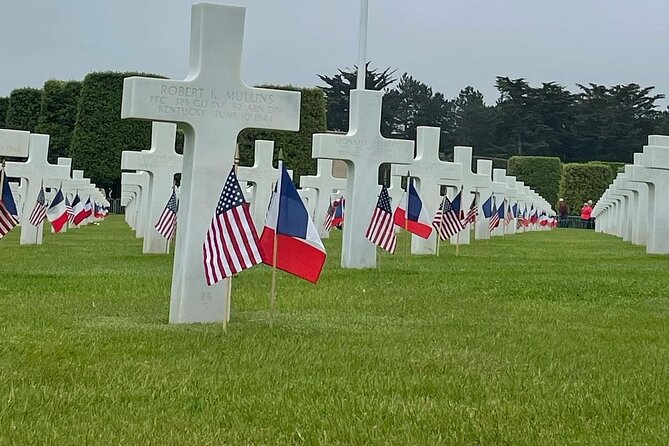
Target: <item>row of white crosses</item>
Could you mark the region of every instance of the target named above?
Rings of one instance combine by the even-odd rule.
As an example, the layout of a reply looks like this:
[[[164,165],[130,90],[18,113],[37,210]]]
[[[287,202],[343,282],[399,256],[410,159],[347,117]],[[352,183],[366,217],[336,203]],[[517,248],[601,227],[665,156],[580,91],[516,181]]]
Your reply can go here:
[[[182,186],[176,238],[169,319],[171,323],[216,322],[225,319],[230,280],[226,279],[209,288],[205,283],[202,256],[202,242],[229,170],[234,164],[238,133],[246,127],[294,131],[299,129],[300,96],[298,92],[247,87],[240,78],[241,55],[244,32],[245,8],[201,3],[192,7],[189,73],[184,81],[137,77],[125,78],[121,117],[176,123],[183,129],[185,140],[182,168]],[[319,163],[316,176],[302,178],[302,196],[319,227],[334,192],[344,190],[346,208],[341,265],[346,268],[376,268],[376,247],[363,237],[377,200],[379,167],[384,164],[406,165],[414,176],[413,161],[414,141],[387,139],[380,134],[381,107],[383,92],[364,90],[364,70],[359,71],[358,89],[351,91],[349,129],[348,134],[314,134],[312,153]],[[239,167],[238,178],[252,184],[252,212],[257,227],[262,225],[271,187],[266,181],[274,181],[278,174],[271,164],[272,143],[257,141],[254,167]],[[148,210],[147,180],[123,174],[122,200],[133,212],[125,217],[140,233],[145,234]],[[477,175],[469,171],[472,149],[466,169],[457,159],[444,178],[456,186],[466,185],[478,193],[506,189],[506,185],[492,180],[488,171],[488,183],[478,184]],[[332,160],[343,160],[347,167],[347,178],[343,180],[332,177]],[[419,148],[434,142],[434,130],[426,129],[425,138],[420,138]],[[522,197],[538,206],[540,197],[531,194],[528,188]],[[124,168],[147,172],[150,166],[125,163]],[[393,196],[400,190],[396,177],[391,179]],[[360,68],[365,66],[364,42],[361,44]],[[427,176],[419,180],[433,188],[434,181]],[[438,203],[437,195],[430,197],[430,204]],[[157,202],[157,206],[164,207],[166,200]],[[432,155],[424,151],[425,160]]]
[[[25,214],[30,212],[36,201],[41,187],[50,188],[59,188],[62,183],[64,193],[78,193],[84,201],[90,197],[98,203],[108,205],[104,196],[89,180],[83,181],[83,171],[74,171],[71,177],[71,158],[58,158],[57,164],[52,164],[48,162],[49,135],[35,134],[25,131],[0,129],[0,157],[26,158],[26,161],[8,161],[5,165],[7,177],[20,178],[20,185],[10,186],[17,194],[19,212]],[[21,225],[20,244],[42,244],[43,236],[43,224],[35,226],[25,222]]]
[[[595,230],[601,232],[617,236],[636,245],[645,245],[648,254],[669,254],[669,136],[651,135],[641,153],[634,153],[633,164],[625,165],[624,172],[620,172],[595,205],[592,215],[595,219]]]

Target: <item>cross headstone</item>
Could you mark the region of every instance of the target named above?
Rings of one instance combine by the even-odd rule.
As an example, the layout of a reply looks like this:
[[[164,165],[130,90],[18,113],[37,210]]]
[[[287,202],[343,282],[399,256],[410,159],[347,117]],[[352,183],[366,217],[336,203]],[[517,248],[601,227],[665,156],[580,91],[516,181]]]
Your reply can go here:
[[[316,209],[316,205],[317,193],[315,189],[307,188],[298,189],[298,193],[302,200],[304,204],[308,214],[313,220]]]
[[[333,172],[333,161],[328,159],[317,159],[317,174],[314,176],[300,176],[300,186],[306,188],[313,188],[316,192],[315,223],[321,238],[329,238],[329,232],[323,226],[325,215],[329,207],[332,194],[337,190],[344,191],[346,186],[346,179],[334,177]]]
[[[26,131],[16,130],[0,129],[0,159],[4,159],[6,157],[28,158],[29,146],[30,132]]]
[[[11,177],[19,177],[28,183],[24,202],[24,211],[31,212],[35,204],[43,181],[54,180],[64,180],[69,178],[70,171],[69,167],[50,164],[47,159],[49,142],[49,136],[41,134],[31,134],[29,140],[29,146],[28,159],[24,162],[6,162],[6,174]],[[21,226],[20,244],[41,244],[43,223],[37,227],[24,220]]]
[[[643,174],[639,179],[645,180],[649,186],[649,204],[653,202],[650,220],[652,231],[647,249],[648,253],[664,254],[669,253],[669,136],[651,135],[648,139],[648,145],[644,146],[643,153]]]
[[[409,172],[415,179],[415,186],[431,218],[438,208],[441,200],[441,186],[444,185],[460,187],[463,177],[461,164],[441,160],[439,156],[439,144],[441,129],[437,127],[417,126],[416,154],[411,165],[392,165],[393,176],[407,176]],[[411,249],[412,254],[436,254],[438,236],[435,230],[427,240],[412,234]],[[467,201],[466,197],[463,201]]]
[[[175,122],[184,124],[185,141],[179,223],[177,230],[169,319],[171,323],[186,323],[223,321],[226,316],[226,303],[229,280],[224,280],[211,287],[206,286],[202,256],[202,242],[212,217],[228,172],[233,164],[238,133],[246,127],[283,130],[299,130],[300,94],[296,92],[248,87],[241,79],[241,55],[244,32],[245,8],[204,3],[199,3],[192,6],[190,57],[190,71],[185,81],[135,77],[125,78],[121,117]]]
[[[635,207],[636,207],[634,231],[632,237],[632,244],[644,245],[647,243],[648,225],[648,184],[631,181],[632,177],[632,165],[625,165],[625,171],[627,179],[626,183],[635,193]],[[639,153],[634,153],[634,165],[641,165],[643,155]]]
[[[122,172],[122,184],[134,186],[138,188],[136,195],[136,238],[143,238],[146,236],[148,221],[147,215],[148,213],[148,201],[146,197],[149,179],[149,175],[146,171],[133,172],[135,173],[126,172]]]
[[[273,167],[274,142],[266,140],[256,140],[254,148],[254,162],[252,166],[237,166],[237,177],[240,182],[244,182],[251,183],[252,187],[251,194],[249,198],[251,211],[254,223],[259,234],[264,226],[266,215],[273,188],[273,184],[278,180],[278,168]],[[288,170],[289,175],[292,179],[292,171]]]
[[[149,150],[138,151],[122,151],[121,168],[125,170],[146,171],[149,175],[149,179],[146,193],[144,197],[148,209],[145,224],[146,229],[143,241],[143,253],[150,253],[161,254],[166,252],[168,240],[156,231],[154,225],[159,219],[172,193],[175,174],[182,172],[182,155],[175,153],[176,125],[171,123],[153,122],[151,146]]]
[[[468,197],[462,201],[465,208],[471,205],[471,196],[476,196],[477,202],[479,209],[479,216],[477,220],[475,233],[476,239],[489,238],[489,233],[487,230],[487,222],[485,222],[480,208],[483,202],[490,196],[491,190],[491,183],[492,161],[488,160],[477,160],[477,172],[472,171],[472,147],[466,146],[454,146],[454,162],[462,164],[463,178],[462,182],[463,188],[463,197]],[[471,235],[469,229],[462,232],[459,242],[461,244],[469,244]],[[485,228],[485,233],[481,230]]]
[[[345,135],[333,134],[314,134],[312,154],[313,158],[322,158],[345,161],[347,166],[346,201],[346,212],[343,236],[341,264],[342,268],[376,268],[376,246],[364,237],[377,201],[379,167],[384,163],[399,164],[408,164],[412,161],[413,141],[386,139],[380,134],[381,110],[383,91],[378,91],[355,89],[350,92],[349,132]]]

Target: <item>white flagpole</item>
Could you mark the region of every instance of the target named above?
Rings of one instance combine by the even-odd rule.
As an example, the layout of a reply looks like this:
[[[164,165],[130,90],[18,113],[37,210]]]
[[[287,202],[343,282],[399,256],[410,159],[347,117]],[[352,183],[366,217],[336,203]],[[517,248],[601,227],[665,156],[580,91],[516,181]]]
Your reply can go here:
[[[366,53],[367,37],[368,15],[368,0],[361,0],[360,16],[359,35],[358,62],[357,80],[356,89],[360,90],[364,90],[366,86]]]

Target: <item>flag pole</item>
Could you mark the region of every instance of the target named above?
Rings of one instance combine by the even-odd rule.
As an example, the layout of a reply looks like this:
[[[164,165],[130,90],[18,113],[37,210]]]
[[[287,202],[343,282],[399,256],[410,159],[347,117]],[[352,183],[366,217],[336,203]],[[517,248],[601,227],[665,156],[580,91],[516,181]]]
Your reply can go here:
[[[436,256],[439,257],[440,255],[440,246],[441,238],[439,232],[440,231],[435,231],[436,233]],[[443,207],[444,201],[443,198],[441,203],[442,213],[442,220],[443,218]]]
[[[356,89],[363,90],[366,88],[366,52],[367,38],[368,16],[368,0],[361,0],[359,30],[358,64],[359,63],[357,72]]]
[[[404,227],[405,233],[408,233],[408,221],[409,203],[410,195],[411,177],[410,172],[408,172],[406,189],[407,199],[405,212],[405,216]],[[408,235],[408,239],[405,245],[405,266],[407,265],[408,259],[408,254],[409,248],[411,241],[411,237],[412,236]]]
[[[231,308],[232,290],[233,280],[232,280],[234,276],[230,276],[228,284],[225,308],[224,330],[227,330],[227,325],[230,320]],[[236,176],[240,160],[239,144],[237,143],[235,148],[234,163],[233,168]]]
[[[459,221],[460,217],[460,216],[462,212],[463,202],[463,196],[462,194],[463,190],[463,186],[461,186],[461,189],[459,193],[460,195],[460,210],[459,208],[458,213],[457,217]],[[460,235],[461,231],[458,231],[457,235],[456,236],[456,248],[455,255],[457,256],[459,255]]]
[[[275,308],[276,294],[277,272],[277,262],[278,240],[278,235],[277,233],[278,227],[275,227],[273,239],[272,272],[272,277],[270,297],[269,319],[270,327],[273,327]],[[278,166],[280,178],[282,174],[283,160],[283,152],[280,147],[278,154]],[[277,190],[277,194],[281,194],[281,190]]]

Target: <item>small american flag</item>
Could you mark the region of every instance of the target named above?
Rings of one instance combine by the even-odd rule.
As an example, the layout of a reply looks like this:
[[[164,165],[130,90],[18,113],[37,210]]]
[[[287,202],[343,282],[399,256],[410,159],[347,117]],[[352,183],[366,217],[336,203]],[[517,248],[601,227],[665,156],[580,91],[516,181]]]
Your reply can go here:
[[[333,221],[335,212],[335,208],[330,198],[330,203],[328,208],[324,219],[323,226],[326,231],[330,231],[332,229],[333,225]]]
[[[209,286],[225,278],[233,275],[262,262],[259,244],[259,239],[249,210],[249,206],[245,199],[233,168],[228,176],[215,211],[215,215],[205,236],[205,240],[203,244],[203,258],[206,282]]]
[[[507,205],[507,211],[505,215],[504,221],[504,225],[507,226],[512,222],[514,217],[513,218],[512,208],[509,201],[509,203]]]
[[[365,237],[373,243],[383,249],[391,253],[395,252],[397,241],[394,229],[392,212],[391,210],[390,199],[387,188],[383,186],[380,194],[369,226],[366,232]]]
[[[30,215],[29,220],[30,223],[35,226],[39,226],[43,221],[46,217],[47,207],[45,203],[45,197],[43,185],[41,185],[39,193],[34,207]]]
[[[476,197],[474,197],[471,204],[469,209],[463,221],[463,225],[471,224],[475,224],[476,221],[478,217],[478,207],[476,201]]]
[[[489,223],[489,232],[491,232],[498,226],[500,221],[497,208],[495,203],[493,201],[492,214]]]
[[[175,190],[174,188],[165,208],[154,226],[158,233],[159,233],[164,237],[169,240],[174,236],[176,230],[178,206]]]
[[[441,240],[446,240],[455,235],[464,229],[463,223],[459,217],[458,213],[453,207],[451,202],[445,195],[437,211],[433,220],[432,225],[438,233]]]
[[[69,200],[66,197],[65,201],[66,207],[66,212],[68,216],[68,223],[72,224],[74,218],[74,214],[72,206]]]

